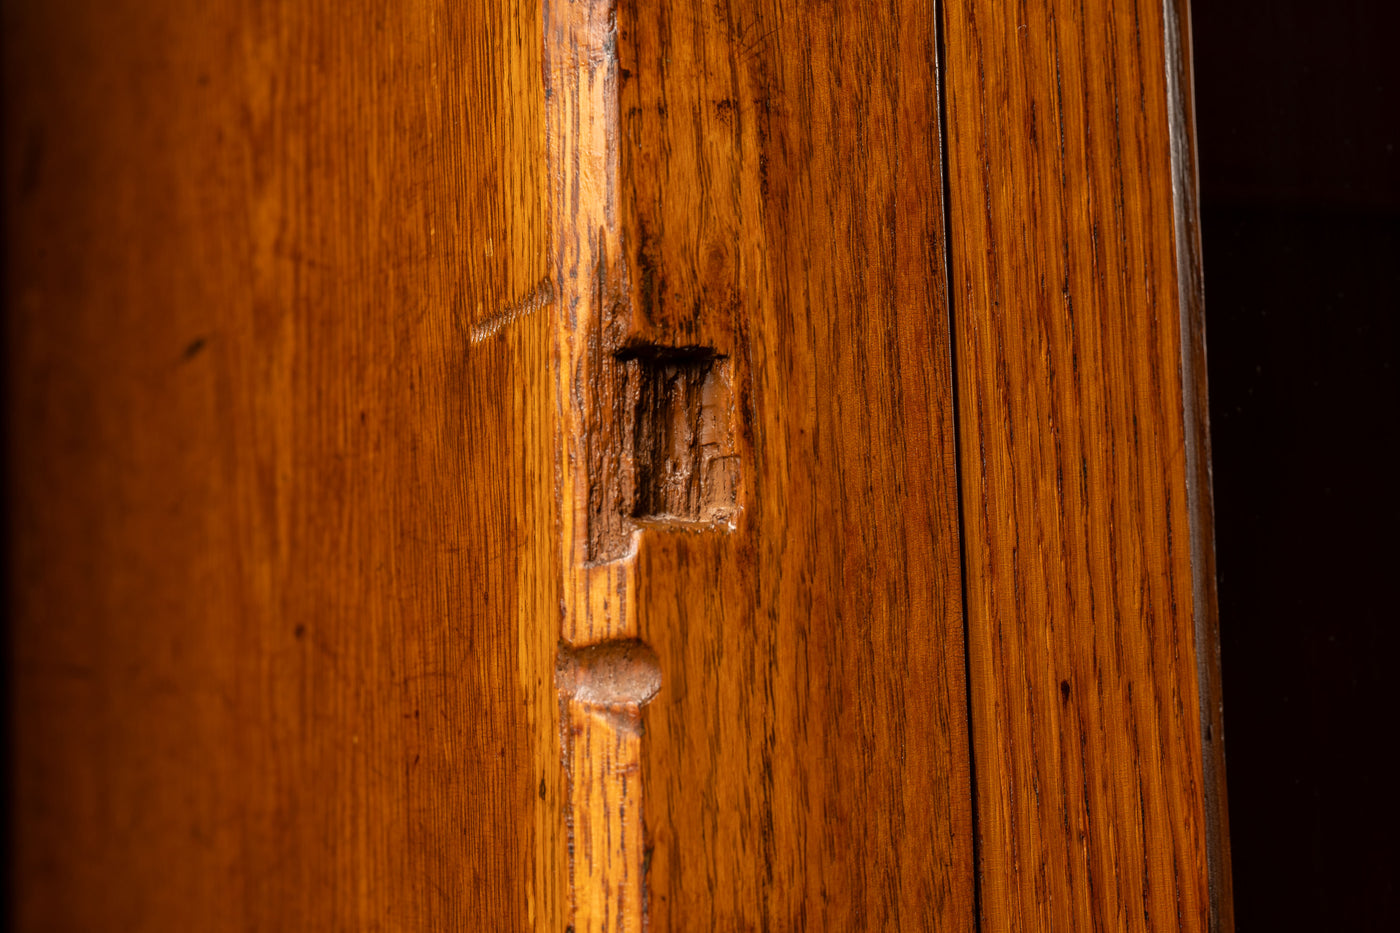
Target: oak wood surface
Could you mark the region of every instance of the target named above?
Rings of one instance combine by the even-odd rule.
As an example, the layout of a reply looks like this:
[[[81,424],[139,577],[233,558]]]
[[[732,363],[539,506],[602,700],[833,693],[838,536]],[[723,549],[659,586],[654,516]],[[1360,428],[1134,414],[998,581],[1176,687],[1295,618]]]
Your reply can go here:
[[[944,273],[933,6],[914,2],[873,9],[754,2],[653,4],[597,1],[546,6],[547,87],[558,287],[561,483],[566,584],[563,637],[572,646],[638,638],[656,651],[661,687],[640,713],[643,732],[635,745],[628,704],[585,716],[570,677],[568,738],[572,921],[582,930],[639,926],[638,872],[645,874],[645,911],[652,929],[971,929],[973,888],[949,352]],[[644,402],[620,373],[622,358],[715,360],[691,379],[728,399],[714,443],[734,437],[738,474],[711,519],[647,513],[660,470],[640,465],[658,414],[626,420]],[[644,853],[635,851],[636,808],[642,808]],[[641,755],[641,787],[634,784],[630,755]]]
[[[546,271],[538,3],[261,4],[148,1],[4,4],[8,471],[14,787],[13,916],[19,930],[561,930],[562,855],[553,863],[559,785],[553,678],[554,635],[539,623],[555,610],[548,320],[536,293]]]
[[[1211,920],[1198,664],[1202,631],[1209,632],[1214,603],[1199,575],[1212,571],[1201,558],[1202,493],[1204,425],[1194,421],[1205,388],[1198,360],[1199,295],[1181,293],[1175,231],[1195,205],[1174,198],[1166,54],[1169,27],[1160,3],[1058,2],[1032,6],[953,0],[945,11],[953,311],[956,331],[972,730],[975,759],[982,930],[1205,930]]]
[[[981,0],[876,4],[603,0],[334,5],[71,1],[4,5],[5,379],[16,929],[44,929],[923,930],[1205,929],[1211,894],[1206,850],[1223,845],[1223,800],[1205,768],[1201,726],[1214,728],[1212,628],[1198,284],[1182,259],[1183,163],[1170,154],[1172,89],[1162,8],[1094,0],[1025,10]],[[948,204],[940,132],[938,28],[946,50]]]
[[[637,436],[670,409],[638,419],[642,393],[621,355],[629,286],[618,197],[619,131],[616,10],[612,0],[544,3],[542,29],[547,170],[546,213],[550,230],[554,328],[550,362],[555,420],[555,479],[558,505],[557,548],[562,566],[559,619],[543,615],[536,623],[558,631],[558,672],[565,792],[557,823],[566,828],[567,866],[565,920],[576,933],[639,929],[644,925],[645,843],[641,771],[642,706],[657,693],[662,677],[654,650],[639,641],[636,559],[640,530],[632,523],[638,478]]]
[[[549,270],[541,10],[532,4],[351,10],[167,3],[6,8],[6,279],[16,785],[15,916],[20,928],[564,928],[569,874],[555,670],[564,564],[555,510],[560,442],[550,375],[562,287]],[[732,530],[647,528],[641,550],[640,631],[659,653],[663,688],[645,723],[650,909],[656,928],[736,924],[788,929],[969,926],[971,869],[947,340],[944,323],[932,9],[913,3],[871,15],[757,4],[732,8],[677,5],[647,19],[625,4],[617,51],[629,75],[619,97],[628,264],[642,293],[626,332],[643,344],[713,346],[740,408],[743,505]]]

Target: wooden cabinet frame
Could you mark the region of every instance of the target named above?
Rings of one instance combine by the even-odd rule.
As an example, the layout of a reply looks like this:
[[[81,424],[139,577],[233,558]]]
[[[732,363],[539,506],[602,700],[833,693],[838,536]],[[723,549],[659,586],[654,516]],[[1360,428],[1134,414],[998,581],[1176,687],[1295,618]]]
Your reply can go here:
[[[5,7],[5,238],[14,922],[18,929],[947,930],[1231,930],[1187,13],[1180,0],[781,2],[777,0],[425,0],[371,7],[70,1]]]

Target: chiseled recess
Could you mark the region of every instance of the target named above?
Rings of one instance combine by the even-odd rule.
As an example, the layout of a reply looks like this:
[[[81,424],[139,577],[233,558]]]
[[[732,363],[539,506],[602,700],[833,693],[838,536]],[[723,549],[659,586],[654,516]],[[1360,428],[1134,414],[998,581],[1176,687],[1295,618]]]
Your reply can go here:
[[[631,213],[618,203],[621,135],[618,89],[616,0],[543,0],[549,221],[552,234],[555,323],[552,361],[557,431],[557,475],[564,593],[556,681],[560,700],[569,847],[569,908],[574,931],[640,929],[644,921],[644,833],[640,780],[641,709],[662,687],[657,654],[642,642],[637,610],[636,554],[645,526],[730,531],[739,508],[740,487],[732,366],[725,355],[706,345],[664,345],[635,332],[624,220]]]
[[[624,366],[608,348],[619,340],[616,309],[625,301],[625,263],[617,221],[617,81],[615,5],[613,0],[545,0],[543,11],[549,210],[558,316],[552,359],[557,431],[556,462],[564,588],[558,683],[566,785],[564,818],[568,828],[568,919],[574,932],[640,929],[643,921],[643,829],[640,816],[640,696],[612,704],[590,702],[608,691],[618,670],[619,643],[634,643],[639,634],[635,610],[636,530],[628,527],[621,499],[620,400],[613,397]]]
[[[707,525],[730,530],[738,507],[739,474],[732,420],[733,397],[728,360],[706,347],[649,348],[625,352],[628,408],[636,414],[633,429],[625,440],[631,444],[627,459],[633,464],[632,516],[640,521]]]
[[[626,262],[618,220],[618,117],[615,0],[545,0],[543,9],[549,212],[557,315],[552,359],[557,431],[556,464],[564,590],[557,672],[566,785],[564,818],[568,828],[568,919],[574,932],[640,930],[644,922],[644,845],[640,777],[641,708],[661,687],[656,654],[640,643],[636,604],[635,559],[640,528],[632,521],[635,400],[629,405],[628,362],[620,353],[628,319]]]

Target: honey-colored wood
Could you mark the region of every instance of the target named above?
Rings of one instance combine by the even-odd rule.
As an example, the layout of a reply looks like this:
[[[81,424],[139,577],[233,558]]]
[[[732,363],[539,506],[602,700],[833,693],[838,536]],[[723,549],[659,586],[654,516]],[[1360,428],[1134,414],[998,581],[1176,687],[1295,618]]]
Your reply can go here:
[[[548,169],[547,214],[552,235],[553,351],[550,358],[556,419],[555,474],[558,503],[557,547],[562,559],[559,684],[566,789],[558,824],[567,826],[567,921],[577,933],[641,928],[643,920],[644,849],[640,771],[641,707],[659,687],[654,653],[638,642],[635,563],[637,530],[628,527],[624,477],[631,465],[623,443],[630,423],[616,311],[627,299],[627,276],[618,206],[618,140],[616,18],[610,0],[543,4],[542,31]],[[553,629],[553,619],[543,615],[535,624]],[[628,667],[648,669],[641,677],[629,676]],[[570,663],[594,655],[598,663]]]
[[[6,396],[15,925],[18,930],[974,930],[1206,929],[1230,929],[1220,762],[1199,289],[1191,211],[1188,47],[1178,8],[1091,0],[1023,10],[984,0],[858,4],[748,0],[417,0],[384,6],[61,0],[4,7]],[[947,179],[940,128],[938,30],[947,49]]]
[[[728,321],[746,418],[742,510],[730,536],[666,535],[639,554],[639,608],[645,637],[661,656],[664,687],[645,712],[644,775],[650,844],[649,905],[653,929],[959,930],[971,928],[971,860],[952,418],[946,323],[933,7],[920,1],[858,7],[768,3],[631,5],[620,11],[620,65],[634,76],[623,86],[625,184],[635,189],[637,267],[653,275],[638,311],[658,342],[706,341],[724,351]]]
[[[973,888],[950,376],[943,269],[934,9],[919,2],[868,11],[773,3],[591,2],[545,3],[546,112],[557,286],[556,375],[564,579],[561,667],[570,855],[569,919],[575,930],[652,929],[971,929]],[[598,663],[582,674],[573,658],[597,651]],[[636,659],[655,650],[655,675]]]
[[[984,0],[951,0],[945,11],[952,279],[959,399],[972,729],[975,760],[982,930],[1206,930],[1212,921],[1206,802],[1201,732],[1218,718],[1218,706],[1204,717],[1198,675],[1214,666],[1212,565],[1208,561],[1209,519],[1198,284],[1181,225],[1194,224],[1194,205],[1179,187],[1193,169],[1172,162],[1172,141],[1184,128],[1181,60],[1174,60],[1169,102],[1167,46],[1182,39],[1160,3],[1062,2],[1023,7]],[[1223,833],[1223,812],[1212,798],[1212,818]],[[1214,927],[1229,930],[1228,904]],[[1179,138],[1178,161],[1191,145]]]
[[[539,0],[365,4],[72,0],[4,5],[6,363],[13,745],[13,928],[23,930],[562,930],[563,840],[554,665],[557,609],[550,322],[539,288],[548,279]]]
[[[161,2],[8,6],[5,20],[7,389],[15,752],[15,922],[20,929],[564,929],[601,887],[570,858],[569,815],[611,810],[607,788],[561,766],[604,761],[568,752],[579,705],[640,764],[647,814],[641,855],[652,927],[967,928],[971,919],[971,846],[931,7],[915,2],[857,14],[768,3],[618,9],[613,262],[631,282],[604,361],[639,408],[601,434],[570,419],[558,376],[567,296],[550,193],[545,11],[538,4],[254,7]],[[654,651],[661,688],[633,731],[617,731],[579,625],[576,541],[606,557],[618,531],[637,538],[633,633]],[[569,442],[598,437],[612,515],[590,541],[571,532]],[[607,449],[628,454],[632,479],[607,472]],[[635,926],[642,890],[633,877],[621,914]],[[698,479],[673,482],[679,456]]]

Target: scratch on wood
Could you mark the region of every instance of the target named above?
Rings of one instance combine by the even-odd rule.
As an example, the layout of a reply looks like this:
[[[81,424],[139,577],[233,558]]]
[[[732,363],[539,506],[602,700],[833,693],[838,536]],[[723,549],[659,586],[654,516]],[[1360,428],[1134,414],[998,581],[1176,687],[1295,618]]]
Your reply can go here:
[[[504,328],[523,318],[530,316],[549,306],[554,301],[555,291],[552,279],[546,275],[532,290],[519,300],[506,305],[497,312],[484,320],[472,325],[469,334],[471,345],[479,344],[494,336]]]

